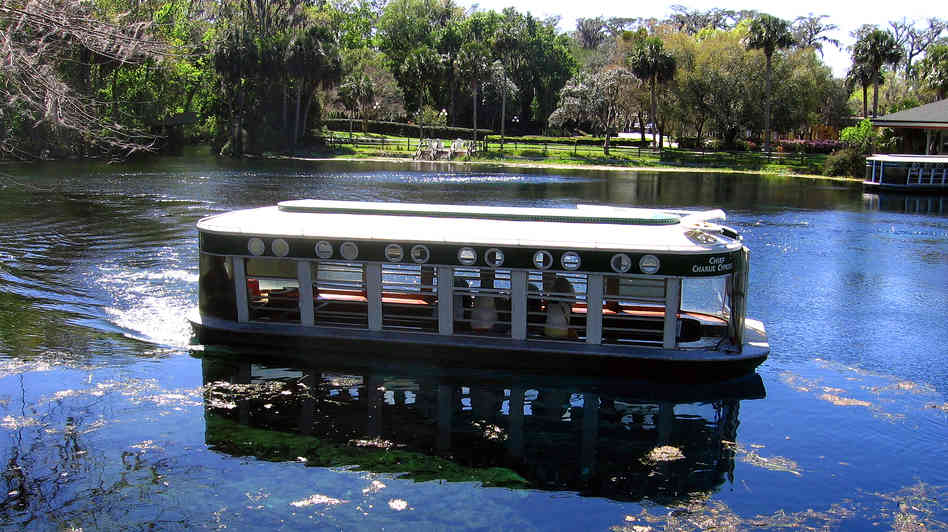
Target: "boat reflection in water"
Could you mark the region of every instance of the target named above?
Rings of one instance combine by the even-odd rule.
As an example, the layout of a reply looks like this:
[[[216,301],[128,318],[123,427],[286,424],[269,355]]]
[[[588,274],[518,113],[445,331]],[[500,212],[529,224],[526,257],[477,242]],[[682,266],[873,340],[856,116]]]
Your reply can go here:
[[[879,192],[877,193],[863,193],[863,202],[865,210],[897,212],[911,214],[948,214],[948,197],[944,196],[908,194],[893,192]]]
[[[548,376],[401,364],[396,367],[354,363],[352,354],[347,364],[285,366],[246,355],[221,357],[204,353],[203,367],[206,395],[207,444],[220,452],[269,460],[306,460],[308,465],[329,467],[348,466],[420,480],[479,481],[485,485],[572,491],[619,500],[676,500],[711,491],[733,477],[740,400],[764,398],[763,382],[756,373],[728,383],[681,386],[602,378]]]

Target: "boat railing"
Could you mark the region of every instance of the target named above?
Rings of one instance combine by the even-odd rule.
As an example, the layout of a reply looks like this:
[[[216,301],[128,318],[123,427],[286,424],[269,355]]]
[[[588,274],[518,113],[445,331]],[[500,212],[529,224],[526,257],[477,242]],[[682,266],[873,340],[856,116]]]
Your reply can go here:
[[[680,277],[593,273],[563,270],[516,270],[489,267],[294,259],[232,257],[231,310],[236,306],[237,322],[352,328],[373,331],[390,331],[611,345],[635,345],[670,349],[715,346],[725,337],[728,326],[734,319],[728,310],[717,312],[712,305],[695,306],[693,296],[713,285],[715,294],[729,291],[731,273],[699,282]],[[204,280],[202,286],[214,291],[204,298],[228,300],[224,284]],[[207,272],[222,270],[217,276],[227,279],[228,261],[204,260]],[[214,316],[227,316],[225,308]]]

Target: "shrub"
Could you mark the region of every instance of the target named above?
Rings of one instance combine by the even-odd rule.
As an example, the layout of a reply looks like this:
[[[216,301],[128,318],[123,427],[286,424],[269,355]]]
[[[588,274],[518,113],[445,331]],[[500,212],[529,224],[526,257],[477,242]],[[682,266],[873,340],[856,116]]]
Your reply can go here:
[[[866,158],[858,149],[852,148],[846,148],[834,152],[826,158],[823,174],[827,176],[838,176],[861,177],[865,176],[865,168]]]
[[[829,140],[782,140],[777,143],[785,152],[794,153],[815,153],[828,154],[845,147],[845,143],[839,141]]]
[[[714,151],[718,151],[722,149],[724,143],[719,139],[709,139],[704,143],[707,150]]]

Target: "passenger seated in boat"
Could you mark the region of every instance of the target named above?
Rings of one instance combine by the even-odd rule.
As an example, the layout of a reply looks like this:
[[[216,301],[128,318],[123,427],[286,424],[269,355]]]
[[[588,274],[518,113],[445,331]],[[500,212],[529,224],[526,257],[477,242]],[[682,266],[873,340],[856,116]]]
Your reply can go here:
[[[475,299],[474,308],[471,313],[471,326],[474,331],[479,332],[486,332],[491,330],[497,322],[498,314],[494,297],[487,295],[478,295]]]
[[[575,300],[575,291],[572,285],[568,279],[564,277],[557,277],[553,285],[552,291],[559,297],[567,297],[569,301],[548,300],[546,304],[546,320],[544,330],[545,336],[552,338],[569,338],[574,339],[576,334],[574,330],[570,329],[571,308]]]

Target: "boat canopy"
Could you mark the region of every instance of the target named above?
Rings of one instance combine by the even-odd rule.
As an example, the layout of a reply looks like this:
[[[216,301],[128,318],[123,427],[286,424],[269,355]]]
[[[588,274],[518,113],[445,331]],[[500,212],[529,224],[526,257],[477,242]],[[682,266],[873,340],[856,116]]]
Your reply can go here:
[[[281,202],[276,206],[235,211],[204,218],[197,225],[202,233],[225,236],[254,236],[314,240],[352,240],[375,242],[409,242],[431,244],[671,253],[676,254],[710,254],[741,250],[740,235],[731,229],[708,221],[724,219],[724,211],[714,210],[701,212],[581,205],[570,208],[533,208],[307,200]]]
[[[868,161],[872,161],[890,163],[912,164],[916,163],[923,164],[948,164],[948,155],[925,155],[895,154],[875,154],[867,158]]]

